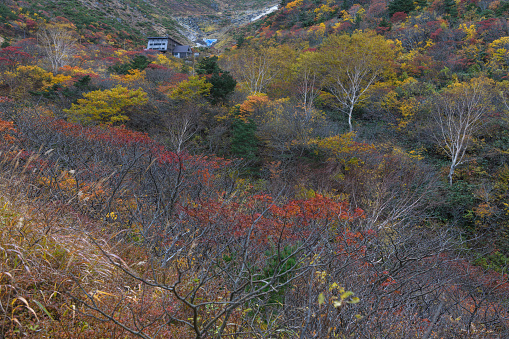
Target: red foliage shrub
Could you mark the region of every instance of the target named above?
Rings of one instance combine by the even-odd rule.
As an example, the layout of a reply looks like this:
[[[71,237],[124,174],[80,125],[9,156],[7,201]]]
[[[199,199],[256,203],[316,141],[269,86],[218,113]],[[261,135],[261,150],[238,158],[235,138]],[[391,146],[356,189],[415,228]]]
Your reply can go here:
[[[406,20],[408,16],[405,12],[398,12],[394,13],[390,20],[392,24],[393,23],[397,23],[406,21]]]

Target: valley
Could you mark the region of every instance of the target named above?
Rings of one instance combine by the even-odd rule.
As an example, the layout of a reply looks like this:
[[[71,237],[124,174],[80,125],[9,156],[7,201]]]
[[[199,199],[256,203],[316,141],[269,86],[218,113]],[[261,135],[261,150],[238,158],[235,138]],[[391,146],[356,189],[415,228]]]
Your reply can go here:
[[[237,338],[500,339],[509,337],[509,0],[360,0],[188,0],[4,0],[0,2],[0,338],[219,339]]]
[[[233,29],[253,22],[277,10],[279,5],[269,5],[259,9],[242,10],[219,12],[208,14],[197,14],[186,16],[178,16],[174,18],[179,25],[178,31],[189,41],[193,43],[197,46],[206,46],[205,39],[216,39],[220,42],[226,34]]]

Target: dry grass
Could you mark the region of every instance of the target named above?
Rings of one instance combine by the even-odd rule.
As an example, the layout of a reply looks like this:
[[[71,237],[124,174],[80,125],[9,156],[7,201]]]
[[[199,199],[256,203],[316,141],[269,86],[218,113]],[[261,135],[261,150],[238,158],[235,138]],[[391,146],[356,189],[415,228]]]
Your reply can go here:
[[[104,225],[72,212],[66,204],[40,203],[36,199],[27,196],[30,190],[30,180],[27,163],[22,169],[16,159],[11,160],[11,171],[2,171],[0,181],[0,271],[0,337],[63,338],[98,337],[103,332],[109,337],[110,326],[93,326],[102,323],[83,315],[83,310],[73,297],[82,297],[87,293],[97,301],[111,294],[111,290],[121,282],[118,278],[116,267],[107,259],[96,245],[100,243],[103,250],[111,250],[108,246]]]
[[[139,337],[115,323],[114,319],[130,328],[137,329],[133,321],[149,319],[155,330],[144,327],[143,333],[148,333],[154,338],[167,337],[168,332],[163,336],[157,331],[164,327],[169,331],[161,315],[160,300],[165,298],[161,289],[144,286],[134,276],[150,270],[147,260],[149,253],[146,247],[124,242],[125,237],[119,236],[120,223],[91,219],[74,211],[71,203],[53,201],[47,195],[52,193],[37,188],[38,179],[31,169],[31,164],[37,161],[36,155],[24,161],[15,151],[9,155],[1,154],[4,160],[0,164],[0,338],[124,338]],[[172,326],[171,333],[180,338],[193,337],[186,329]]]

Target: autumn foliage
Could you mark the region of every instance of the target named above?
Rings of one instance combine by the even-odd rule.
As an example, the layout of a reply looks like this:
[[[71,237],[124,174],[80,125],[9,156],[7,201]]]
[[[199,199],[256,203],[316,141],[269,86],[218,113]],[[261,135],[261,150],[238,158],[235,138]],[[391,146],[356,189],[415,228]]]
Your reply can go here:
[[[509,81],[509,40],[505,37],[508,3],[451,1],[361,1],[305,0],[283,1],[277,11],[252,24],[232,30],[234,36],[186,61],[145,48],[121,20],[87,19],[75,11],[85,5],[62,1],[50,8],[42,2],[12,0],[0,7],[0,115],[0,337],[57,338],[337,338],[508,338],[509,178]],[[143,1],[131,0],[127,6],[134,14],[148,9]],[[57,15],[58,7],[65,8],[65,18]]]

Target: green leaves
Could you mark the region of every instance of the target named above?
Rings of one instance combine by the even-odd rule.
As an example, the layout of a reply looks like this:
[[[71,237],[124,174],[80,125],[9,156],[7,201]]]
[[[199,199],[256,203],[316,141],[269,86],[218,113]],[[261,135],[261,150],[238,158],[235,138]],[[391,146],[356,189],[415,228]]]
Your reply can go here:
[[[320,306],[324,304],[325,302],[325,297],[323,293],[320,293],[318,297],[318,303]]]

